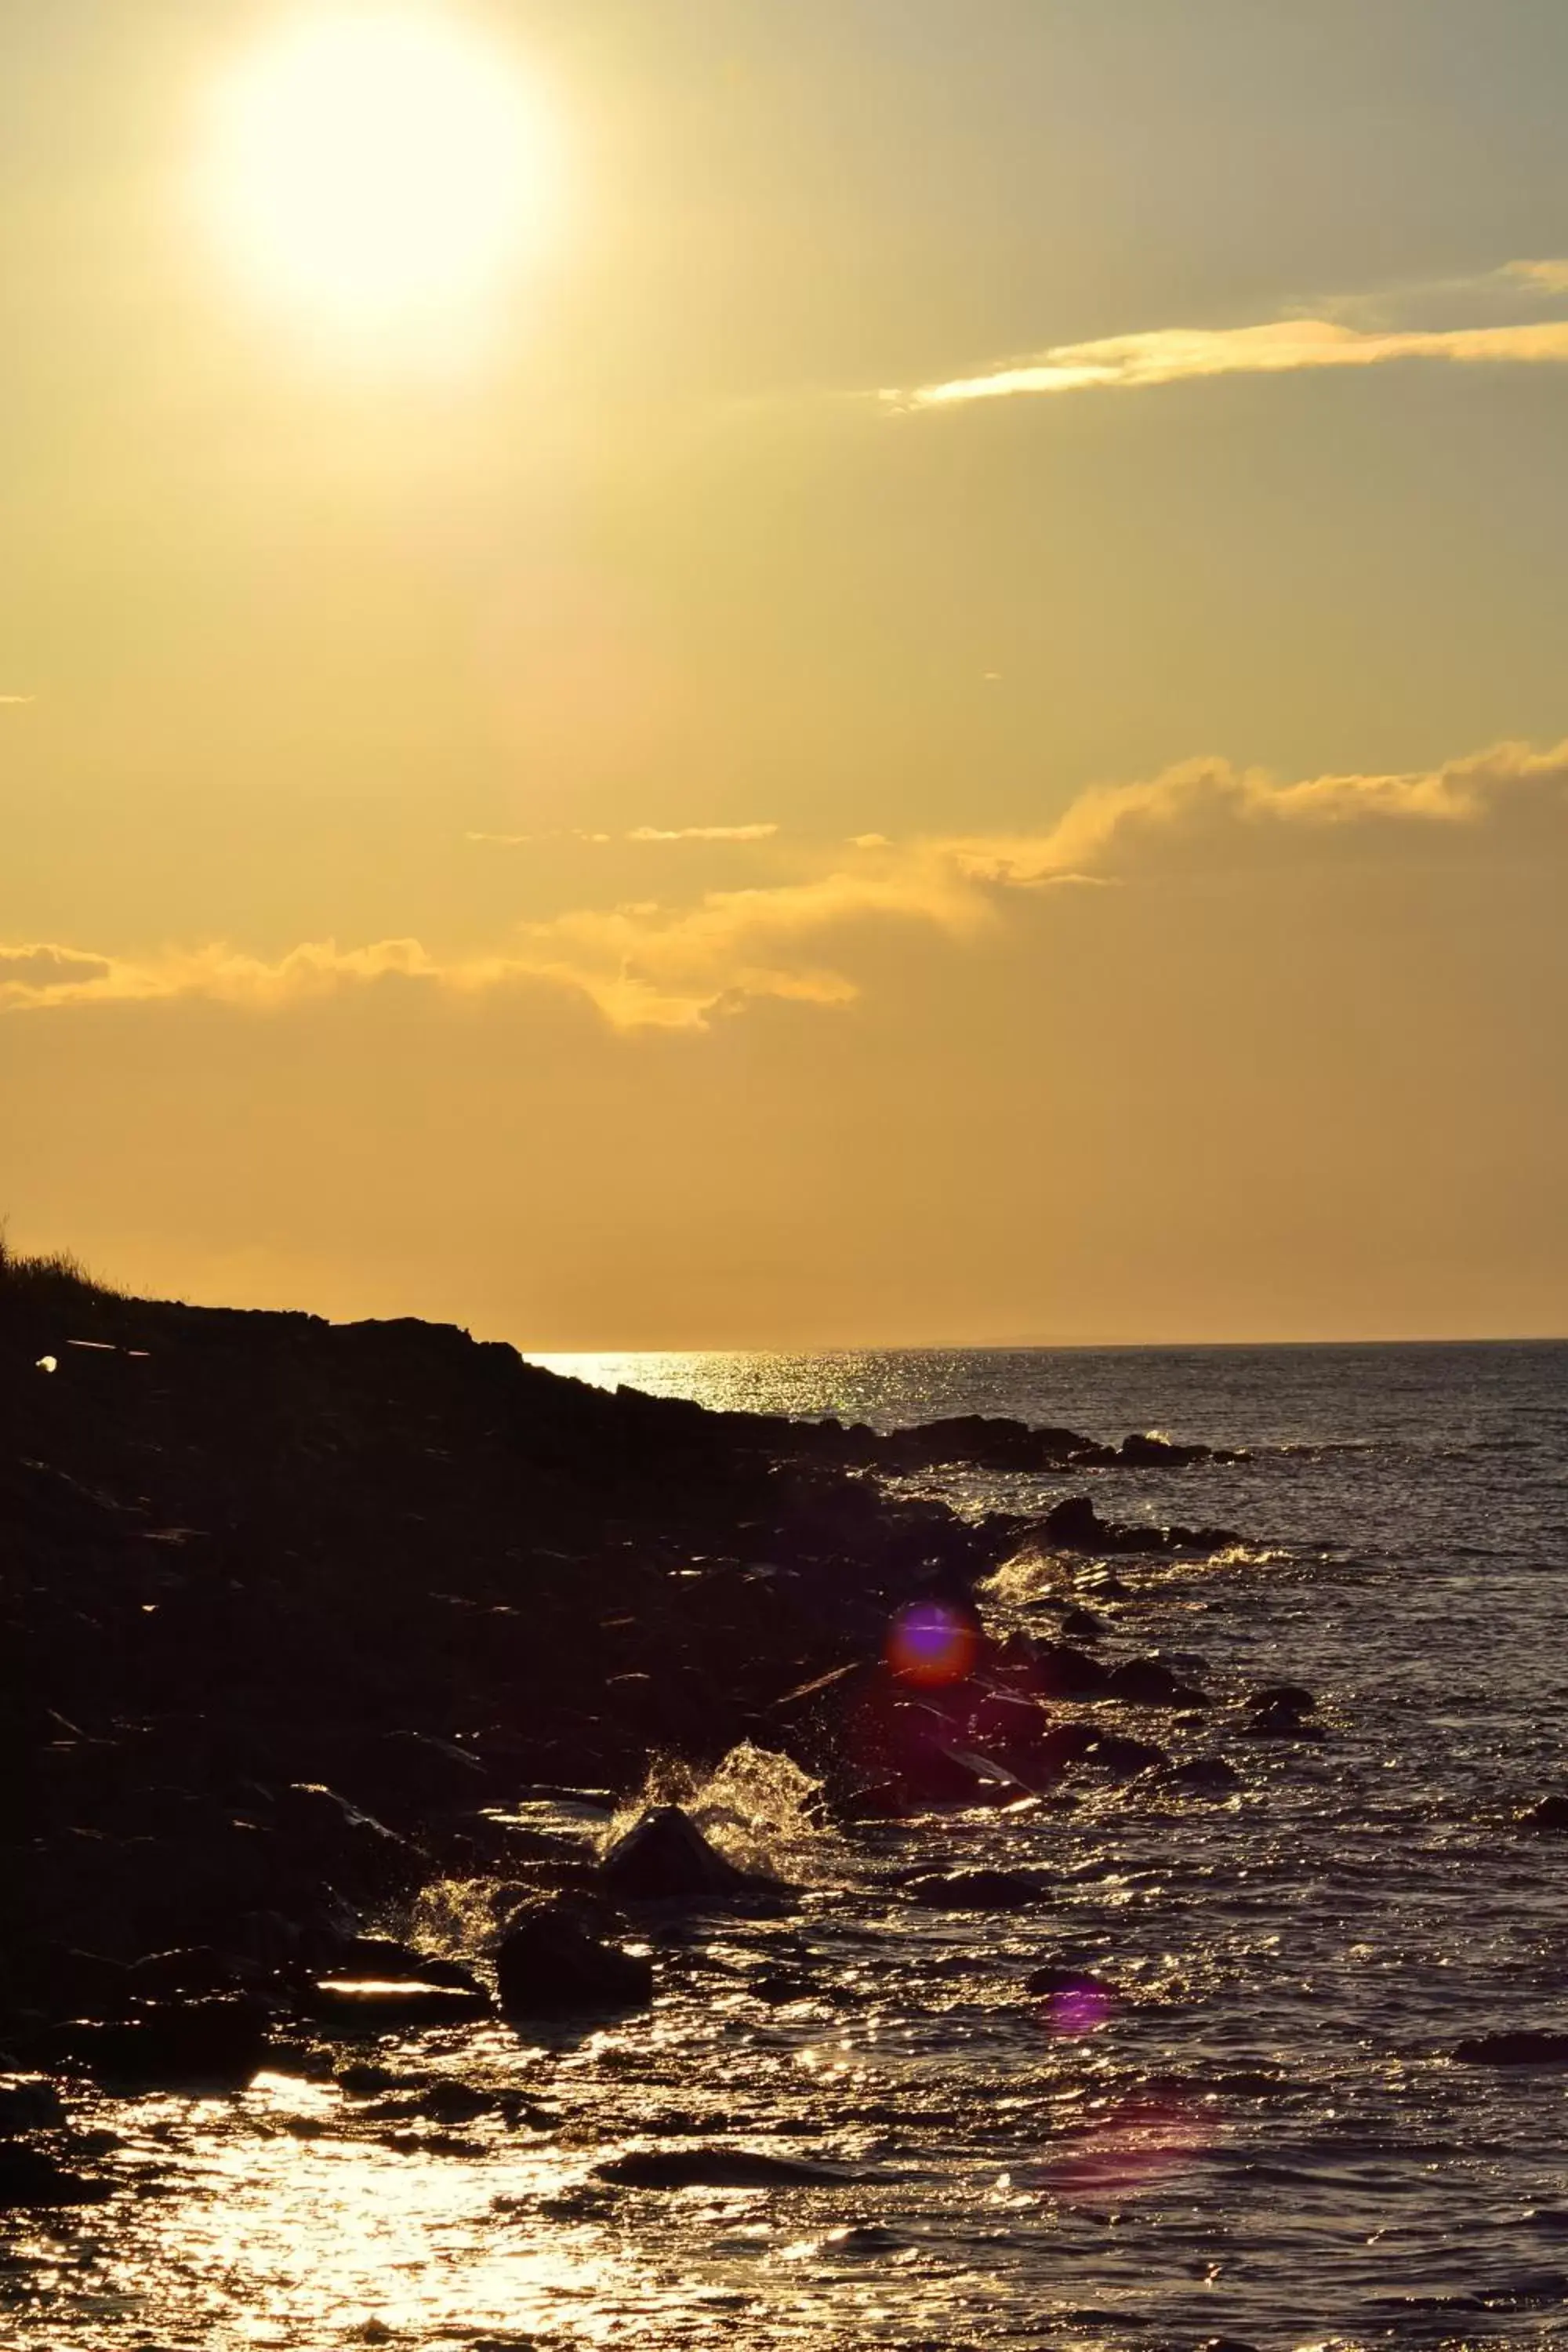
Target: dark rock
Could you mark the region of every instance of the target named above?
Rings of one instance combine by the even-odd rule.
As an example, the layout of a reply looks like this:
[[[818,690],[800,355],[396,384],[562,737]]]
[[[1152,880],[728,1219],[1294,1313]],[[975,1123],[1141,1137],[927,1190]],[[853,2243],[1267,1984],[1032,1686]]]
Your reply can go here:
[[[410,1892],[426,1874],[426,1863],[416,1844],[323,1783],[296,1781],[279,1794],[275,1809],[278,1832],[306,1874],[346,1895],[372,1897]]]
[[[754,1996],[771,2006],[781,2006],[820,1996],[822,1990],[812,1979],[799,1972],[784,1970],[770,1971],[752,1980],[749,1989]]]
[[[129,1989],[137,2000],[174,1995],[192,1996],[223,1993],[234,1990],[236,1979],[233,1964],[208,1947],[182,1948],[148,1955],[131,1965],[126,1973]]]
[[[1518,1816],[1520,1826],[1546,1835],[1568,1832],[1568,1795],[1554,1793],[1543,1798]]]
[[[332,1973],[346,1977],[412,1981],[474,1993],[484,1990],[474,1972],[455,1959],[426,1954],[390,1938],[359,1936],[344,1943]]]
[[[1120,1997],[1116,1988],[1090,1972],[1057,1964],[1047,1964],[1033,1971],[1025,1980],[1024,1990],[1033,1997],[1047,1998],[1080,1993],[1100,2000],[1110,2000]]]
[[[59,2126],[65,2120],[65,2108],[55,2085],[45,2077],[16,2074],[0,2074],[0,2137]]]
[[[1317,1703],[1312,1693],[1302,1686],[1285,1684],[1262,1687],[1250,1694],[1247,1703],[1256,1712],[1285,1712],[1307,1715],[1314,1710]]]
[[[1068,1643],[1041,1643],[1034,1644],[1033,1687],[1043,1696],[1058,1699],[1094,1700],[1106,1695],[1110,1687],[1110,1672],[1100,1661]]]
[[[468,1989],[409,1979],[390,1979],[335,1978],[317,1980],[302,2002],[317,2023],[330,2031],[367,2032],[442,2026],[472,2019],[489,2011],[489,1998],[477,1986]]]
[[[1100,1518],[1089,1497],[1081,1496],[1063,1498],[1050,1509],[1042,1524],[1041,1534],[1048,1541],[1069,1549],[1093,1550],[1104,1548],[1110,1530]]]
[[[1053,1725],[1041,1738],[1035,1751],[1034,1760],[1037,1768],[1058,1774],[1092,1754],[1100,1738],[1092,1725],[1079,1721],[1068,1721]]]
[[[1182,1681],[1169,1667],[1152,1658],[1124,1662],[1110,1671],[1107,1687],[1109,1696],[1125,1705],[1173,1707],[1205,1706],[1208,1703],[1206,1695]]]
[[[1048,1513],[1039,1528],[1042,1539],[1066,1549],[1100,1554],[1164,1554],[1188,1550],[1215,1552],[1240,1540],[1234,1530],[1215,1528],[1160,1528],[1152,1525],[1110,1522],[1100,1518],[1089,1497],[1081,1496],[1063,1498]]]
[[[1086,1760],[1122,1780],[1166,1765],[1170,1760],[1165,1750],[1152,1744],[1113,1733],[1098,1735]]]
[[[1103,1622],[1089,1611],[1074,1604],[1067,1609],[1061,1620],[1061,1632],[1066,1639],[1072,1642],[1099,1640],[1104,1638],[1105,1629]]]
[[[1258,1713],[1242,1727],[1241,1736],[1253,1738],[1322,1742],[1327,1736],[1323,1726],[1289,1709],[1268,1708]]]
[[[648,1810],[605,1854],[598,1868],[603,1884],[618,1900],[675,1902],[697,1905],[725,1901],[752,1893],[767,1884],[732,1865],[706,1838],[679,1806],[668,1805]]]
[[[109,2183],[69,2173],[51,2154],[25,2146],[0,2145],[0,2209],[53,2208],[104,2201],[111,2192]]]
[[[1241,1776],[1226,1759],[1216,1757],[1198,1757],[1168,1765],[1157,1776],[1159,1786],[1201,1795],[1226,1795],[1242,1786]]]
[[[1453,2057],[1464,2063],[1505,2067],[1568,2067],[1568,2033],[1529,2030],[1519,2030],[1464,2039],[1456,2045]]]
[[[566,2015],[642,2008],[651,2004],[654,1989],[653,1965],[646,1957],[631,1954],[595,1937],[575,1913],[560,1907],[541,1908],[522,1914],[510,1928],[496,1952],[498,1998],[508,2017]]]
[[[145,2089],[214,2090],[242,2088],[260,2068],[265,2053],[268,2012],[256,2000],[239,1998],[151,2003],[122,2021],[68,2025],[58,2030],[51,2042],[59,2064],[77,2067],[109,2084]]]
[[[686,2148],[634,2152],[597,2165],[595,2177],[621,2186],[673,2190],[692,2187],[722,2188],[759,2188],[822,2185],[852,2181],[859,2176],[845,2168],[812,2162],[724,2148]]]
[[[1043,1874],[982,1869],[921,1876],[910,1882],[907,1889],[912,1898],[926,1908],[948,1910],[1013,1910],[1047,1900],[1055,1889]]]
[[[1200,1444],[1180,1444],[1146,1432],[1125,1435],[1117,1452],[1121,1464],[1137,1467],[1183,1467],[1213,1459],[1213,1449]]]

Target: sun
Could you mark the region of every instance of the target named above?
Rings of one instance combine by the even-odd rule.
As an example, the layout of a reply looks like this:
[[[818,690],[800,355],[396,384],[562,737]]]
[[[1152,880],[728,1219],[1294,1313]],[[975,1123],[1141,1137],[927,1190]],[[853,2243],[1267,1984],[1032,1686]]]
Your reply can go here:
[[[289,22],[220,80],[211,98],[203,157],[202,207],[226,251],[259,291],[292,306],[321,331],[417,347],[468,328],[500,309],[510,282],[550,245],[561,196],[561,146],[549,106],[513,58],[441,10],[363,5],[314,12]]]

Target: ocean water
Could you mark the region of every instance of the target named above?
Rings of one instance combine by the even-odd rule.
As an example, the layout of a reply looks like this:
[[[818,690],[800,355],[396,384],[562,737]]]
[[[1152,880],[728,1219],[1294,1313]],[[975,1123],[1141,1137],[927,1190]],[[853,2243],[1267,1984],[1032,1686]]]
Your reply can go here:
[[[1110,1656],[1161,1654],[1212,1696],[1196,1721],[1129,1720],[1176,1756],[1225,1756],[1241,1780],[1218,1800],[1074,1779],[1028,1811],[946,1814],[837,1833],[814,1826],[794,1769],[752,1754],[692,1796],[705,1818],[802,1884],[801,1909],[780,1920],[697,1923],[661,1938],[656,2009],[597,2032],[527,2039],[489,2023],[385,2045],[381,2095],[276,2074],[237,2100],[101,2102],[90,2115],[119,2189],[107,2207],[12,2219],[0,2263],[0,2344],[14,2347],[1060,2347],[1568,2345],[1568,2072],[1468,2066],[1450,2054],[1460,2037],[1531,2026],[1568,2032],[1568,1844],[1521,1829],[1521,1810],[1567,1785],[1568,1345],[1542,1345],[546,1359],[559,1370],[720,1403],[902,1423],[952,1412],[997,1411],[1113,1438],[1140,1428],[1247,1449],[1247,1460],[1174,1472],[911,1481],[965,1507],[1042,1511],[1063,1492],[1091,1492],[1101,1515],[1224,1524],[1243,1538],[1213,1559],[1118,1562],[1126,1598],[1094,1597]],[[622,2152],[717,2144],[811,2160],[834,2177],[784,2188],[648,2190],[603,2181],[595,2168]],[[1048,1872],[1051,1899],[1018,1912],[943,1915],[910,1902],[910,1873],[984,1864]],[[1048,1629],[1092,1564],[1043,1558],[990,1595],[994,1622]],[[1280,1680],[1310,1686],[1329,1735],[1318,1744],[1247,1738],[1247,1694]],[[1063,2006],[1026,1995],[1029,1970],[1057,1961],[1103,1979],[1108,1999]],[[525,1817],[589,1840],[603,1825],[583,1811],[540,1801]],[[423,1921],[460,1947],[469,1889]],[[477,2095],[456,2126],[432,2084]],[[522,2091],[531,2123],[482,2103]]]

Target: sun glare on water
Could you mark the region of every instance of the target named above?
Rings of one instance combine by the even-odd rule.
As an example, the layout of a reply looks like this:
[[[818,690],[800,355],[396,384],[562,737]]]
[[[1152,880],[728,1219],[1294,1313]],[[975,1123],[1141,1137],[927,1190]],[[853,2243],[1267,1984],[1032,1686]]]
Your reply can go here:
[[[495,326],[516,276],[549,247],[560,198],[560,141],[547,104],[515,58],[443,12],[376,5],[314,13],[289,20],[221,79],[209,105],[202,205],[227,255],[258,290],[295,310],[320,332],[418,357]]]

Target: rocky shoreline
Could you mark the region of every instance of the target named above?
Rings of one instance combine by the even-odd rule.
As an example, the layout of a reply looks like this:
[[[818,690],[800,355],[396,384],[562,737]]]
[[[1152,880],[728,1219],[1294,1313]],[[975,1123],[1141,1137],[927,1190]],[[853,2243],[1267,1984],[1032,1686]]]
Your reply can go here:
[[[188,1308],[59,1282],[0,1286],[4,1643],[15,1667],[4,1701],[5,1878],[16,1904],[0,1965],[0,2132],[10,2131],[0,2196],[17,2204],[92,2196],[94,2181],[25,2136],[48,2125],[54,2079],[220,2087],[368,2023],[617,2005],[648,1997],[648,1964],[618,1948],[626,1909],[661,1899],[783,1901],[703,1848],[644,1841],[636,1865],[595,1863],[514,1818],[531,1792],[577,1790],[609,1812],[666,1757],[705,1767],[748,1743],[795,1759],[847,1821],[946,1806],[1040,1804],[1074,1770],[1202,1798],[1235,1785],[1223,1758],[1173,1752],[1129,1727],[1131,1710],[1201,1731],[1209,1696],[1161,1659],[1100,1655],[1101,1626],[1080,1604],[1063,1606],[1061,1640],[989,1639],[975,1589],[1021,1549],[1099,1557],[1219,1548],[1226,1529],[1109,1526],[1085,1496],[1067,1496],[1039,1525],[1001,1514],[974,1524],[880,1482],[950,1464],[1059,1470],[1213,1459],[1207,1451],[968,1417],[891,1434],[736,1414],[579,1385],[450,1328]],[[499,1888],[496,1941],[477,1972],[386,1934],[426,1885],[447,1880]],[[1250,1736],[1320,1738],[1307,1692],[1259,1693],[1243,1727]],[[1036,1899],[1030,1887],[954,1884],[910,1890],[936,1907],[1002,1907]]]

